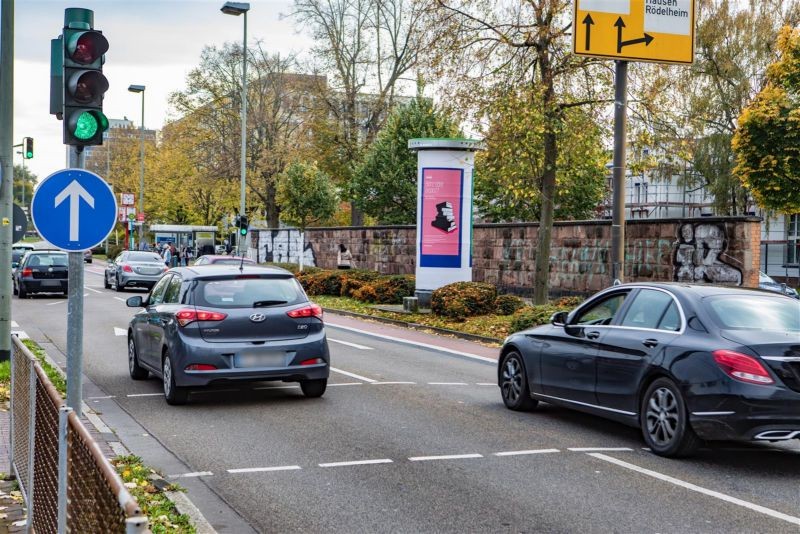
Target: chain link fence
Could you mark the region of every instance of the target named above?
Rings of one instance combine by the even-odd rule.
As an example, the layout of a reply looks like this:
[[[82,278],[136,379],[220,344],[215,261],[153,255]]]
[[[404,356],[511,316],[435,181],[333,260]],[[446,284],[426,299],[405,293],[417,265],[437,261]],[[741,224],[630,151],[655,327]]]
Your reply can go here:
[[[17,337],[13,336],[11,402],[11,464],[28,508],[28,528],[40,533],[72,532],[81,533],[147,533],[147,520],[117,474],[77,415],[64,406],[64,401],[49,380],[34,356]]]

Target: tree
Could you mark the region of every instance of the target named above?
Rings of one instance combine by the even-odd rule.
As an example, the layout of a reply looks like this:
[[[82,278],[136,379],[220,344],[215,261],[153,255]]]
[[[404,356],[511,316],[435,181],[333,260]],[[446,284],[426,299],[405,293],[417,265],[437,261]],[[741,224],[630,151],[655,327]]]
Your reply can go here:
[[[531,104],[541,111],[540,135],[542,162],[539,175],[528,176],[527,188],[538,189],[540,198],[539,229],[534,280],[534,303],[545,303],[548,297],[550,254],[560,156],[559,132],[564,128],[565,113],[569,109],[599,102],[597,94],[607,89],[608,72],[599,69],[589,70],[600,62],[592,58],[581,58],[571,54],[572,0],[426,0],[427,65],[436,79],[446,79],[456,101],[466,102],[480,120],[491,101],[498,95],[505,95],[511,87],[527,86],[535,100]]]
[[[486,134],[486,151],[478,153],[476,160],[476,205],[478,213],[493,222],[539,220],[542,206],[541,188],[531,185],[531,177],[541,177],[544,173],[544,158],[541,150],[544,132],[544,118],[529,87],[524,87],[497,98],[489,108],[490,124]],[[561,149],[558,156],[554,205],[554,214],[559,220],[590,218],[604,196],[607,155],[602,145],[603,128],[585,110],[576,107],[564,110],[562,127],[556,135]]]
[[[339,125],[341,153],[343,165],[337,167],[347,175],[337,177],[340,185],[348,186],[361,159],[364,147],[369,145],[385,122],[388,112],[395,104],[397,82],[417,64],[419,46],[416,29],[420,20],[421,12],[416,1],[410,0],[295,0],[292,15],[299,25],[310,30],[318,44],[311,50],[324,72],[332,74],[331,89],[321,88],[320,95]],[[352,213],[352,224],[358,226],[364,222],[356,208]]]
[[[733,139],[737,165],[734,171],[762,207],[786,213],[800,212],[800,31],[787,27],[781,31],[777,43],[780,58],[767,69],[766,85],[739,117],[739,127]]]
[[[13,185],[13,202],[22,207],[29,206],[31,202],[35,185],[39,178],[27,168],[20,165],[13,165],[14,178]]]
[[[277,185],[277,201],[282,211],[282,219],[287,223],[297,226],[301,233],[301,243],[304,242],[304,232],[309,225],[330,219],[333,215],[337,205],[337,196],[330,177],[320,170],[315,163],[301,163],[297,162],[289,165],[285,171],[278,176]],[[300,270],[303,270],[303,255],[301,250],[300,257]]]
[[[367,153],[363,162],[354,175],[352,189],[356,205],[368,215],[375,217],[382,224],[414,224],[416,220],[417,192],[417,155],[408,149],[408,139],[426,137],[451,137],[459,135],[459,129],[446,113],[436,109],[431,101],[419,95],[411,103],[395,109]]]

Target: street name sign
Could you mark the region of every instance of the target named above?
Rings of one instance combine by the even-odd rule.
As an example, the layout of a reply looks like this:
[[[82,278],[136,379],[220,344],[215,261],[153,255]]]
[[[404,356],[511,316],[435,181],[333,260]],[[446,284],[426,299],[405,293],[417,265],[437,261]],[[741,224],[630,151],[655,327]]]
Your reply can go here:
[[[43,238],[55,246],[65,251],[78,252],[93,248],[106,238],[116,224],[117,208],[115,196],[107,182],[94,173],[80,169],[65,169],[52,174],[41,182],[34,195],[32,202],[31,214],[34,226]]]
[[[695,10],[695,0],[575,0],[573,26],[573,52],[578,55],[622,60],[682,64],[691,64],[694,58]]]

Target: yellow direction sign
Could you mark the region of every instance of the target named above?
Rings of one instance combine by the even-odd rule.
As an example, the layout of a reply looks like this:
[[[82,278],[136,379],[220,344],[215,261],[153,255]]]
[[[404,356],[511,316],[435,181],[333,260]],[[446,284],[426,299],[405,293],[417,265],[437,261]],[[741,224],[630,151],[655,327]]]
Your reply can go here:
[[[573,27],[573,52],[579,55],[635,61],[667,63],[692,64],[694,58],[695,0],[575,0]]]

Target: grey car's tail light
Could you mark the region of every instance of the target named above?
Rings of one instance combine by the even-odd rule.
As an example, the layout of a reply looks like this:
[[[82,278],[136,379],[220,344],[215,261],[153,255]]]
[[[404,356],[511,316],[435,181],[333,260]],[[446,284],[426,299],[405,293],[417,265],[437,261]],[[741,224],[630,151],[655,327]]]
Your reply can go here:
[[[223,321],[227,316],[227,314],[223,313],[204,310],[188,309],[183,309],[176,313],[176,319],[181,326],[184,327],[195,321]]]
[[[321,320],[323,319],[323,310],[319,305],[315,304],[310,304],[310,305],[300,308],[293,310],[288,311],[287,314],[289,317],[296,318],[302,318],[315,317]]]

